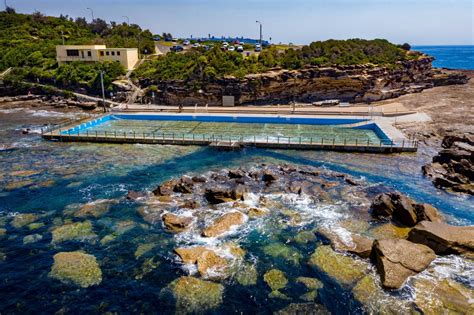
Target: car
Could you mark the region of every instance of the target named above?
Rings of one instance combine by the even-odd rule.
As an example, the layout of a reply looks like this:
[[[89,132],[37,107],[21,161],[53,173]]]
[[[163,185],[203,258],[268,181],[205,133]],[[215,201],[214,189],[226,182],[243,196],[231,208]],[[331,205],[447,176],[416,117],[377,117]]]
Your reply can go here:
[[[236,52],[244,52],[244,50],[243,46],[239,45],[241,46],[238,46],[236,50],[238,51]]]
[[[221,44],[225,47],[229,46],[229,43],[228,42],[224,42]]]
[[[185,40],[184,42],[183,40],[183,45],[188,46],[186,45],[190,45],[191,42],[189,40]]]
[[[235,51],[235,47],[233,46],[229,46],[228,49],[228,51]]]
[[[175,52],[179,52],[184,50],[185,49],[181,46],[179,45],[175,45],[171,47],[170,50],[170,51]]]
[[[255,52],[261,52],[262,50],[262,48],[260,44],[256,44],[255,47]]]
[[[226,46],[222,45],[221,48],[222,51],[226,51],[228,46]]]
[[[195,43],[191,46],[194,48],[198,48],[201,47],[201,44],[197,43]]]

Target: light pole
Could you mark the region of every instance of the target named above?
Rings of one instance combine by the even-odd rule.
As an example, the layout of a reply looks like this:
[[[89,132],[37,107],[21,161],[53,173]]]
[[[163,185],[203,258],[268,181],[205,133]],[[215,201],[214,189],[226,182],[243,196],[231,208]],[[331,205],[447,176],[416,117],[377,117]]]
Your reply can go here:
[[[258,22],[260,30],[260,35],[259,40],[261,47],[262,45],[262,23],[260,21],[256,21],[257,24]]]
[[[105,102],[105,93],[103,77],[104,71],[102,70],[100,71],[101,87],[102,91],[103,107],[104,113],[107,112]]]
[[[127,24],[130,25],[129,18],[128,16],[122,16],[127,19]]]
[[[92,21],[93,23],[94,19],[94,13],[92,8],[86,8],[91,11]]]
[[[5,7],[5,11],[6,13],[8,8],[7,1],[7,0],[4,0]]]

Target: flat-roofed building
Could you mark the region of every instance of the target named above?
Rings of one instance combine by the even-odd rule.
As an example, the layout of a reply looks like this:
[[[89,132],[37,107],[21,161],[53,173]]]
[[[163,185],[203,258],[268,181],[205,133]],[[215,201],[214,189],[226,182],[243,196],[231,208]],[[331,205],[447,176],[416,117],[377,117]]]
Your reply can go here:
[[[67,62],[72,62],[76,61],[85,62],[91,62],[114,61],[119,62],[128,70],[132,70],[138,62],[138,48],[108,48],[104,45],[60,45],[56,46],[57,58],[58,63],[61,64]]]

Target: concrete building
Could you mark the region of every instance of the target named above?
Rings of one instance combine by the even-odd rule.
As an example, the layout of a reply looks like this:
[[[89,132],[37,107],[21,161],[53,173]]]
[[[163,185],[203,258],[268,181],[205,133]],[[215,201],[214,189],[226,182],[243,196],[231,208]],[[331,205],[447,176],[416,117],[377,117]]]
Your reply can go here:
[[[123,65],[125,69],[130,70],[134,68],[138,61],[138,48],[108,48],[104,45],[59,45],[61,46],[56,46],[57,58],[58,63],[61,64],[67,62],[79,61],[84,62],[91,62],[114,61],[119,62]]]

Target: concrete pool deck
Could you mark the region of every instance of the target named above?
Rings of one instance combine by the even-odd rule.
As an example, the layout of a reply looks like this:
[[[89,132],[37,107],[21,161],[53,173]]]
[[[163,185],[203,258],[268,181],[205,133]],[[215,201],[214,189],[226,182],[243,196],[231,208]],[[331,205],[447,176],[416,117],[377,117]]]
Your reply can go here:
[[[208,117],[249,117],[291,119],[334,119],[351,121],[356,119],[360,122],[340,126],[357,128],[367,124],[376,124],[376,128],[380,129],[388,138],[388,140],[382,140],[378,143],[357,140],[353,141],[339,140],[324,138],[293,137],[270,135],[264,139],[253,137],[253,140],[227,136],[183,134],[155,134],[155,132],[131,133],[109,131],[101,132],[87,131],[87,126],[103,119],[106,115],[83,121],[78,125],[85,126],[84,130],[80,130],[77,123],[43,133],[43,138],[48,140],[82,142],[117,143],[132,143],[178,145],[195,145],[219,147],[239,147],[250,146],[260,148],[285,149],[320,150],[390,153],[393,152],[416,152],[419,143],[415,140],[406,138],[393,124],[396,118],[382,117],[375,117],[328,115],[266,115],[238,114],[233,115],[200,113],[193,113],[193,117],[203,116]],[[155,117],[172,115],[177,118],[181,116],[191,116],[187,113],[174,114],[170,113],[131,112],[111,114],[112,115],[124,115],[132,117],[145,115]],[[404,120],[418,120],[422,119],[418,114],[404,116]],[[77,129],[71,132],[73,128]]]

